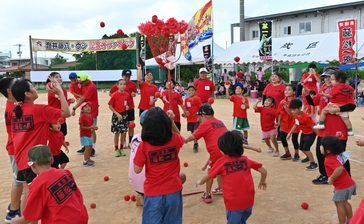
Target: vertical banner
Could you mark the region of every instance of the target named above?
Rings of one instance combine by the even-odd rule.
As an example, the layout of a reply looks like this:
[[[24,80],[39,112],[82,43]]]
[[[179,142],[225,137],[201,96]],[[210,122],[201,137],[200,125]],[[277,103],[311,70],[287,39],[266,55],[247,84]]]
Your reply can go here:
[[[354,19],[349,19],[351,20],[340,21],[338,22],[339,34],[339,59],[340,63],[344,64],[349,63],[354,63],[355,60],[354,55],[355,55],[355,51],[353,47],[355,43],[356,27],[356,20]]]
[[[212,71],[212,66],[211,49],[211,45],[206,45],[204,46],[203,47],[203,53],[205,61],[204,64],[206,69],[210,72]]]
[[[187,60],[192,61],[192,56],[190,50],[201,42],[210,38],[213,36],[212,17],[212,0],[211,0],[206,4],[199,10],[195,14],[191,19],[187,30],[184,34],[181,35],[181,50]]]
[[[262,21],[264,22],[259,22],[260,37],[259,50],[259,55],[261,60],[272,60],[272,21]]]

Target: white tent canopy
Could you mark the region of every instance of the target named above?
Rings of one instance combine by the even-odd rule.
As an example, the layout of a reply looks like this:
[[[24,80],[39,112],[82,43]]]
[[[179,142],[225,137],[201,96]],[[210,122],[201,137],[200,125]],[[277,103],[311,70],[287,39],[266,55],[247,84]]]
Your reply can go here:
[[[272,57],[274,61],[295,63],[302,62],[309,62],[313,61],[320,62],[324,62],[336,60],[339,60],[338,56],[339,44],[339,35],[337,31],[333,33],[316,34],[310,35],[290,36],[279,38],[273,38],[273,51]],[[259,55],[258,51],[259,45],[259,40],[251,40],[253,41],[238,42],[231,45],[221,57],[215,58],[215,63],[219,64],[234,63],[234,57],[239,56],[241,60],[239,63],[258,63],[263,61],[259,59]],[[364,30],[357,30],[356,43],[358,47],[358,58],[364,58],[364,50],[362,47],[364,43]],[[354,50],[357,48],[354,44]]]

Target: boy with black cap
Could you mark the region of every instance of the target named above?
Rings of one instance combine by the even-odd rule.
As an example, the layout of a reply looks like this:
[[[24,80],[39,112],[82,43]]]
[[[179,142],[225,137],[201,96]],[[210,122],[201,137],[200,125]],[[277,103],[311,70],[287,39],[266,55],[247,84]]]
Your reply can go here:
[[[206,145],[206,148],[210,156],[209,159],[209,166],[212,168],[214,164],[217,160],[223,156],[223,155],[218,146],[218,140],[221,135],[228,131],[228,130],[222,121],[215,118],[214,115],[214,111],[211,105],[204,103],[200,108],[197,114],[201,116],[201,122],[198,127],[193,133],[192,135],[185,139],[185,143],[192,141],[197,140],[203,137]],[[212,185],[214,180],[212,179],[206,182],[206,191],[202,198],[205,203],[212,203],[211,191]],[[221,179],[218,178],[218,188],[213,191],[216,192],[222,193],[221,183]]]
[[[30,185],[29,194],[27,199],[26,206],[23,212],[23,217],[12,221],[11,223],[18,224],[23,224],[31,222],[35,222],[39,220],[43,223],[58,223],[69,224],[73,223],[84,224],[88,223],[88,217],[87,210],[84,204],[82,195],[74,180],[72,173],[67,170],[51,168],[51,164],[53,160],[52,154],[47,146],[43,145],[38,145],[31,148],[27,155],[29,160],[28,164],[37,176]]]
[[[70,82],[69,89],[70,93],[73,94],[73,95],[76,99],[77,100],[82,97],[82,87],[81,83],[79,83],[77,74],[75,72],[71,72],[69,75]]]

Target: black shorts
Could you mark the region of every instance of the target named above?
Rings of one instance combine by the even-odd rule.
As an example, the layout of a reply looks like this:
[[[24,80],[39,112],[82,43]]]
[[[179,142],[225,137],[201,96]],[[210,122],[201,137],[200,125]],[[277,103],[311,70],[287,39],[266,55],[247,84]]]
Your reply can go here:
[[[32,170],[31,168],[29,168],[22,170],[18,171],[17,177],[16,180],[18,182],[26,182],[28,184],[32,183],[32,182],[36,176],[36,175]]]
[[[135,119],[135,110],[133,109],[129,109],[131,110],[127,110],[128,120],[129,121],[134,121]]]
[[[60,165],[64,163],[68,163],[69,161],[69,159],[67,155],[62,151],[57,155],[53,156],[54,160],[53,164],[51,166],[58,169]]]
[[[189,131],[193,133],[198,127],[199,126],[199,122],[188,122],[187,125],[187,131]]]
[[[315,133],[309,134],[305,134],[301,133],[300,140],[300,145],[299,149],[302,151],[310,151],[310,149],[314,142],[316,137],[316,134]]]
[[[65,122],[61,124],[61,129],[60,130],[63,134],[65,137],[67,134],[67,125]]]
[[[128,130],[128,117],[127,112],[122,112],[124,113],[121,113],[122,118],[120,121],[117,116],[113,113],[112,117],[111,132],[114,133],[126,133]]]

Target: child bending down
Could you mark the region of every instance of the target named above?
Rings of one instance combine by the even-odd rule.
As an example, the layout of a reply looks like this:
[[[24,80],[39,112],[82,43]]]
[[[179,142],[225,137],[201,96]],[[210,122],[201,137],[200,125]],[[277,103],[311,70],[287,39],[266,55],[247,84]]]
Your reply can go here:
[[[326,136],[321,141],[322,146],[321,151],[325,158],[324,164],[328,177],[328,184],[332,184],[334,187],[334,193],[333,200],[337,209],[339,224],[344,224],[349,223],[351,218],[353,214],[351,205],[348,201],[352,195],[356,195],[356,185],[354,181],[344,167],[343,162],[341,157],[341,153],[343,153],[340,142],[339,138],[335,136]]]
[[[333,70],[331,77],[331,82],[333,86],[330,92],[327,96],[329,99],[329,104],[323,109],[321,114],[319,123],[313,128],[318,129],[325,129],[325,124],[324,124],[327,113],[335,113],[340,115],[348,130],[348,135],[353,136],[354,134],[352,129],[352,125],[349,118],[349,112],[352,112],[356,107],[354,97],[354,89],[348,84],[346,84],[347,75],[344,71],[338,70]]]
[[[224,154],[214,165],[207,175],[196,184],[201,185],[210,180],[218,175],[222,175],[222,186],[224,194],[223,194],[226,211],[227,221],[228,224],[245,223],[251,214],[254,203],[255,190],[254,189],[254,183],[251,172],[251,168],[257,171],[261,174],[261,176],[258,188],[265,190],[267,186],[266,181],[267,172],[263,165],[250,159],[243,155],[244,149],[242,145],[243,137],[239,131],[234,130],[226,132],[218,139],[218,146]]]
[[[66,144],[64,135],[61,131],[61,126],[60,122],[55,123],[57,124],[50,124],[49,138],[48,142],[48,146],[50,149],[52,153],[54,160],[52,166],[54,168],[59,168],[64,169],[69,161],[69,159],[67,155],[61,150],[62,146],[64,146],[67,153],[69,153],[68,145]]]

